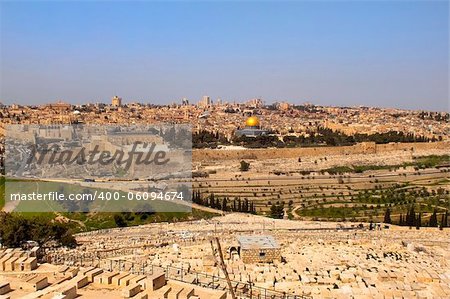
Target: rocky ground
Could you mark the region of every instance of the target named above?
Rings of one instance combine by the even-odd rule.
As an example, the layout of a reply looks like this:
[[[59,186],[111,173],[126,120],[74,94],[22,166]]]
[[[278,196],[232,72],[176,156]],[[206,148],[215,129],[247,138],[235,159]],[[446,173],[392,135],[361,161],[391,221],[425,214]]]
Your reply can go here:
[[[84,263],[91,261],[105,268],[121,269],[161,267],[165,269],[177,269],[173,275],[184,275],[185,279],[196,275],[205,280],[211,280],[211,276],[223,278],[223,274],[214,264],[210,241],[212,237],[219,236],[231,280],[237,284],[247,284],[251,282],[252,286],[291,294],[311,296],[317,298],[450,298],[450,232],[448,228],[441,231],[436,228],[423,228],[419,230],[393,226],[372,231],[365,229],[356,229],[356,224],[347,223],[277,220],[240,214],[229,214],[208,220],[171,224],[158,224],[88,233],[76,236],[82,246],[75,250],[54,252],[53,259],[56,263],[76,264],[80,262],[79,257],[84,257]],[[268,264],[246,264],[236,255],[229,252],[229,248],[237,245],[236,235],[273,235],[280,245],[282,260]],[[218,287],[226,287],[222,280]]]

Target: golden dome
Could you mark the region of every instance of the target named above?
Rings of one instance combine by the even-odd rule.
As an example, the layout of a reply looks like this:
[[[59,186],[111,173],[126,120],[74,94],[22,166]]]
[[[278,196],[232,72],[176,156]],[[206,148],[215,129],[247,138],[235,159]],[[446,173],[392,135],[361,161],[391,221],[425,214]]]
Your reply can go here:
[[[259,117],[253,116],[249,117],[246,121],[246,126],[249,127],[258,127],[260,126],[260,122],[258,118]]]

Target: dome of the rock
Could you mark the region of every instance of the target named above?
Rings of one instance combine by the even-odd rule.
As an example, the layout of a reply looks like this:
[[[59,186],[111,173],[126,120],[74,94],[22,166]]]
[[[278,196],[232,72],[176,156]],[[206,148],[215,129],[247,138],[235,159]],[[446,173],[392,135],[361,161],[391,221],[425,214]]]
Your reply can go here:
[[[246,121],[246,126],[249,127],[258,127],[260,126],[260,122],[258,118],[259,117],[253,116],[249,117]]]

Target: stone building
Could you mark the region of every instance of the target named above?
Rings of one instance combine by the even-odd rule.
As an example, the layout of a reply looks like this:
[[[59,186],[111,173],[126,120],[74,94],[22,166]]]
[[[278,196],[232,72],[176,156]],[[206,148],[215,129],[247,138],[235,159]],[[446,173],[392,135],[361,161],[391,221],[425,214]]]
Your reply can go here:
[[[122,105],[122,98],[117,96],[114,96],[111,101],[113,107],[121,107]]]
[[[273,236],[265,235],[255,235],[249,236],[247,235],[237,236],[239,246],[238,250],[240,257],[244,263],[272,263],[277,260],[279,261],[281,258],[281,249],[279,245]]]
[[[62,112],[62,111],[66,111],[71,110],[71,104],[66,103],[60,100],[55,103],[53,103],[47,104],[42,107],[45,109],[51,109]]]

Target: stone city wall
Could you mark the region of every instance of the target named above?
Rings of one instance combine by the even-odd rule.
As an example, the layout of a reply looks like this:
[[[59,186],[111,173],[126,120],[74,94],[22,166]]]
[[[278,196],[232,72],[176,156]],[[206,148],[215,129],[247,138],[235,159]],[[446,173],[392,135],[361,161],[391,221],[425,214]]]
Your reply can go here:
[[[197,162],[208,161],[226,160],[257,159],[283,159],[292,158],[296,159],[300,157],[312,156],[342,155],[365,154],[373,154],[400,151],[413,151],[414,154],[420,153],[426,155],[426,150],[440,149],[444,150],[450,148],[450,141],[441,141],[443,142],[425,143],[400,143],[378,144],[371,142],[365,142],[350,146],[318,147],[281,148],[259,149],[225,150],[201,149],[193,151],[192,160]]]

